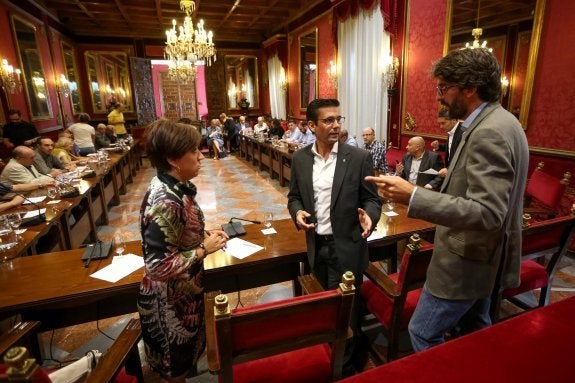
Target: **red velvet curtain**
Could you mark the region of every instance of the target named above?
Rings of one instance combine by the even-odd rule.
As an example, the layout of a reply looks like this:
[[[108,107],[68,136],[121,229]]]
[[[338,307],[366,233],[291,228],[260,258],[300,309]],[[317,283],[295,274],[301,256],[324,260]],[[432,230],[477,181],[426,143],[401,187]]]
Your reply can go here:
[[[379,8],[384,21],[384,30],[392,35],[396,35],[397,31],[398,7],[397,0],[396,0],[345,0],[333,7],[333,21],[332,25],[333,41],[337,43],[337,21],[343,22],[352,17],[357,17],[360,10],[364,11],[368,11],[375,7],[378,2],[379,1]]]

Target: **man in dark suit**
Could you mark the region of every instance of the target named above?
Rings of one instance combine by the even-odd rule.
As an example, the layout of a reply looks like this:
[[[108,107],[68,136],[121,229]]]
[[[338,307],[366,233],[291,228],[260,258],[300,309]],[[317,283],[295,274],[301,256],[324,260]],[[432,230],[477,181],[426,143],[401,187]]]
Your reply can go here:
[[[402,162],[396,166],[397,173],[404,179],[416,185],[426,187],[424,188],[438,190],[441,182],[435,184],[436,173],[425,173],[431,169],[438,171],[445,167],[439,154],[425,150],[425,142],[423,138],[419,136],[415,136],[410,139],[406,147],[408,153],[403,157]]]
[[[297,227],[306,231],[308,261],[312,271],[324,288],[333,289],[337,287],[344,272],[352,270],[356,279],[356,303],[358,298],[363,272],[368,264],[368,248],[366,239],[377,224],[381,213],[381,204],[374,185],[365,181],[365,177],[373,174],[373,167],[370,153],[338,141],[340,125],[345,120],[340,114],[339,101],[334,99],[316,99],[308,105],[306,114],[307,126],[316,136],[315,143],[307,146],[295,153],[292,162],[292,171],[290,189],[288,195],[288,210]],[[357,336],[359,313],[357,308],[352,316],[352,328]],[[346,365],[350,366],[353,350],[353,346],[346,350]]]
[[[439,193],[415,186],[397,177],[367,177],[371,181],[376,182],[384,198],[408,204],[408,216],[436,223],[433,255],[427,273],[427,279],[408,327],[414,351],[420,351],[444,342],[444,333],[456,326],[464,333],[490,325],[489,307],[491,294],[496,286],[504,289],[518,286],[520,273],[523,195],[525,188],[529,158],[527,139],[523,130],[516,118],[499,104],[501,92],[501,70],[495,57],[486,48],[453,50],[434,65],[433,74],[437,81],[438,101],[448,108],[451,117],[463,120],[463,126],[467,127],[458,148],[452,156],[448,171]]]

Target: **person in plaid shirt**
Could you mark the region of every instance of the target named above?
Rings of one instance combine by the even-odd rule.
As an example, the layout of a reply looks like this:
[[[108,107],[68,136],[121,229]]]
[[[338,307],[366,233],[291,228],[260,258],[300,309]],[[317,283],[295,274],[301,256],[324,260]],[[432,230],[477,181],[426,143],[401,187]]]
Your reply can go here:
[[[362,138],[363,136],[364,144],[363,149],[368,150],[372,156],[374,172],[376,176],[380,174],[385,174],[388,168],[387,163],[386,156],[386,152],[385,148],[381,142],[377,141],[375,137],[375,133],[374,129],[370,127],[366,127],[363,131]]]

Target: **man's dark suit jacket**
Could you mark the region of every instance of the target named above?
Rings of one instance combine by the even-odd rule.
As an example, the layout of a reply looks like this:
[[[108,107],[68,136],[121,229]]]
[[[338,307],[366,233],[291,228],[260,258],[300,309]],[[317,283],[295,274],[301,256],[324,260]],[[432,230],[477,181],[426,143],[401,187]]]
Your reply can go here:
[[[363,208],[372,220],[372,230],[377,225],[381,212],[381,203],[374,184],[365,181],[365,177],[373,174],[373,166],[370,152],[339,142],[337,159],[332,188],[330,217],[335,244],[335,252],[344,271],[352,271],[357,279],[360,278],[368,263],[368,249],[366,239],[361,237],[362,231],[358,216],[358,208]],[[288,208],[292,218],[296,223],[296,214],[299,210],[303,210],[311,214],[310,220],[315,222],[314,194],[313,189],[313,170],[314,156],[311,149],[313,145],[309,145],[295,153],[292,161],[290,189],[288,195]],[[306,232],[308,261],[313,271],[315,255],[315,233],[313,230]]]
[[[431,168],[440,171],[444,166],[441,156],[437,153],[425,150],[423,155],[416,182],[416,185],[420,186],[424,186],[429,183],[434,189],[439,189],[441,184],[438,185],[434,184],[437,175],[427,174],[420,173]],[[409,180],[409,175],[412,164],[413,155],[407,154],[403,157],[402,162],[404,168],[400,176],[406,180]]]

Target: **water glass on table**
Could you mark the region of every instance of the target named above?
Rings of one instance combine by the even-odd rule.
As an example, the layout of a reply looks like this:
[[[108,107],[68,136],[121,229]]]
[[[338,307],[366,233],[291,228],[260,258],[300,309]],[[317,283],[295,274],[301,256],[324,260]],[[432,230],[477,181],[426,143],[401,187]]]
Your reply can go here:
[[[268,229],[272,227],[273,221],[273,212],[265,212],[264,215],[264,219],[263,223],[265,228]]]
[[[123,236],[120,234],[115,234],[113,238],[113,241],[114,249],[118,256],[122,256],[125,249],[125,245]]]

